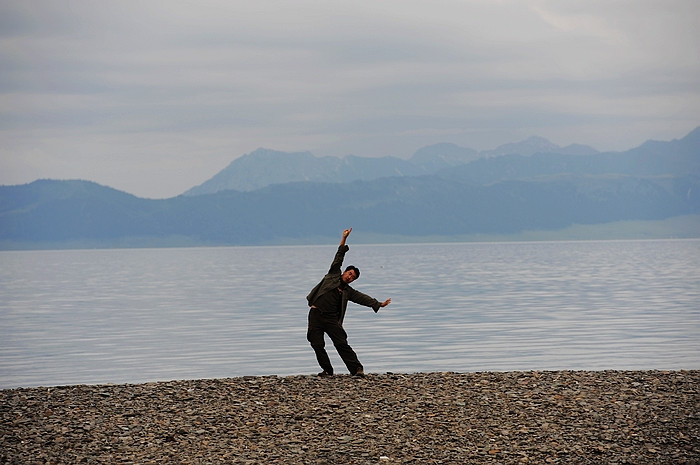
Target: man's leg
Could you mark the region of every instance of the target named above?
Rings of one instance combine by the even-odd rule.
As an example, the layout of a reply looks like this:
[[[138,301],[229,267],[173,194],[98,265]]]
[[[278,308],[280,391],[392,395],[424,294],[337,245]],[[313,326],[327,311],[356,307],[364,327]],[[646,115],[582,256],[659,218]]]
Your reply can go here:
[[[355,375],[359,369],[363,369],[362,365],[359,361],[355,352],[349,345],[347,341],[347,334],[340,324],[336,320],[331,324],[326,324],[326,331],[331,339],[337,351],[351,374]]]
[[[323,371],[329,374],[333,375],[333,368],[328,355],[325,349],[324,328],[323,319],[318,309],[313,308],[309,310],[308,320],[307,339],[315,352],[317,360]]]

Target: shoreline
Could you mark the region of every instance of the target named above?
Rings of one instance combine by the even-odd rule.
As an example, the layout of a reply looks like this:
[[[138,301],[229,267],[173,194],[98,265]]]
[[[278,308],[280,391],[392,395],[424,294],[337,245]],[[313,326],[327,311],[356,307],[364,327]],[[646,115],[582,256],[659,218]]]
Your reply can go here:
[[[469,234],[413,236],[394,234],[366,233],[355,233],[353,243],[357,245],[398,245],[472,243],[547,242],[670,240],[700,240],[700,214],[686,214],[659,220],[621,220],[608,223],[594,224],[574,224],[561,229],[547,230],[527,230],[516,233],[475,233]],[[0,252],[9,251],[93,250],[110,250],[156,248],[268,247],[309,246],[335,246],[337,241],[337,236],[317,236],[300,239],[289,238],[266,242],[242,242],[238,243],[198,241],[188,237],[173,236],[169,237],[127,237],[112,241],[100,240],[45,241],[37,242],[14,240],[0,240]]]
[[[0,389],[0,463],[193,463],[367,464],[498,463],[700,463],[700,370],[658,371],[609,371],[556,371],[395,373],[369,374],[363,379],[340,374],[327,379],[309,375],[285,376],[247,376],[236,378],[170,381],[135,384],[78,385]]]

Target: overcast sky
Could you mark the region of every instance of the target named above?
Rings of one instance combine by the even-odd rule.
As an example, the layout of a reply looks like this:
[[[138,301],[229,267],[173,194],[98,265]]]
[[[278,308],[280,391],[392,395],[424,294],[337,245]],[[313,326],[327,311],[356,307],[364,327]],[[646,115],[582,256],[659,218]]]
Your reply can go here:
[[[700,3],[696,0],[549,0],[452,0],[122,1],[0,0],[0,184],[22,184],[39,178],[87,179],[144,197],[169,198],[205,181],[240,156],[261,147],[284,151],[309,151],[316,155],[398,156],[406,159],[423,146],[446,141],[481,150],[539,135],[561,146],[579,142],[603,151],[631,149],[649,139],[670,140],[682,137],[700,124]]]

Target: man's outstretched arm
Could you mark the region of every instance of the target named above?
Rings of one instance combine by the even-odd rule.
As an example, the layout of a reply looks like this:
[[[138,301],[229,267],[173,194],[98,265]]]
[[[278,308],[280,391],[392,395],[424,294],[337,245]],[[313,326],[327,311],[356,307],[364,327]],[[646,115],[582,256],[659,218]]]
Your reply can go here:
[[[349,300],[357,304],[365,306],[370,307],[376,312],[381,308],[385,307],[391,303],[391,297],[383,302],[380,302],[374,298],[368,295],[354,289],[350,288]]]
[[[340,246],[344,246],[346,242],[347,237],[348,237],[352,230],[352,227],[348,229],[344,229],[340,243]]]
[[[349,248],[345,244],[347,237],[353,229],[351,228],[344,230],[342,236],[338,250],[330,267],[328,273],[340,273],[345,254]]]

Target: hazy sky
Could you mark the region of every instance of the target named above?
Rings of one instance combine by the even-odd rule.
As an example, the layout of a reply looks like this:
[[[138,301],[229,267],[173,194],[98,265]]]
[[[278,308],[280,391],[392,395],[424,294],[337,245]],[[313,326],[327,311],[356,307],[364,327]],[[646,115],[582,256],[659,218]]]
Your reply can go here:
[[[316,155],[409,156],[422,147],[443,141],[482,150],[538,135],[560,145],[583,143],[600,150],[627,150],[649,139],[668,140],[682,137],[700,124],[700,3],[696,0],[551,0],[451,0],[123,1],[0,0],[0,184],[20,184],[43,178],[90,180],[144,197],[172,197],[208,179],[237,157],[261,147],[285,151],[310,151]]]

